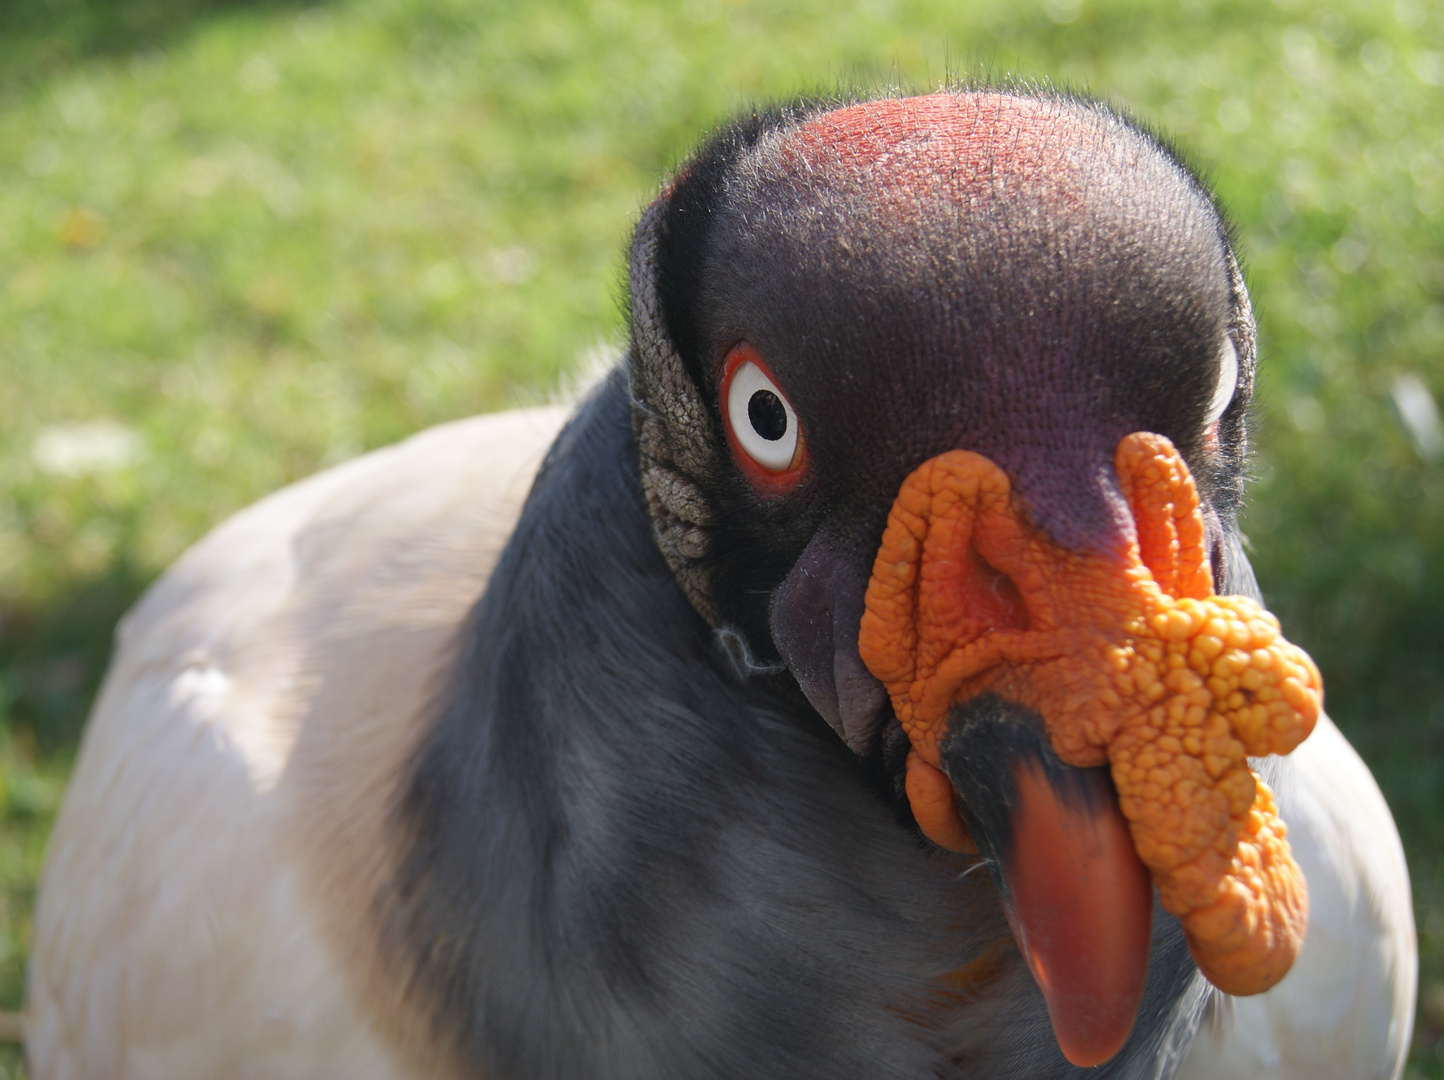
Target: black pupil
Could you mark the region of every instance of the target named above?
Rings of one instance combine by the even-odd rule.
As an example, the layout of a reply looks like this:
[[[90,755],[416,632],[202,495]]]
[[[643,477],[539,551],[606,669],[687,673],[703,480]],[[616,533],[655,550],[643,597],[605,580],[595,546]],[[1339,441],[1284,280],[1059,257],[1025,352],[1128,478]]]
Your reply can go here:
[[[755,432],[767,441],[778,441],[787,433],[787,416],[784,406],[776,394],[767,390],[759,390],[750,397],[748,404],[748,418]]]

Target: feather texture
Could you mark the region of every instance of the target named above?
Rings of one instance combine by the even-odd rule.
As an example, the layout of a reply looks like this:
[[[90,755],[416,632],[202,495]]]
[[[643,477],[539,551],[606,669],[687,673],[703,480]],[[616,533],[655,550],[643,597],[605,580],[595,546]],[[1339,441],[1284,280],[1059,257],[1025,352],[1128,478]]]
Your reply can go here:
[[[177,563],[148,593],[120,628],[117,654],[87,729],[75,773],[53,834],[40,894],[30,981],[28,1055],[37,1078],[324,1077],[377,1080],[419,1075],[401,1011],[374,974],[374,943],[355,936],[386,854],[378,832],[388,797],[423,729],[430,686],[515,521],[532,476],[565,413],[557,408],[472,419],[438,428],[280,491],[226,522]],[[334,738],[346,760],[329,762],[312,748]]]
[[[439,1032],[434,994],[407,991],[373,912],[406,859],[390,821],[433,726],[468,619],[522,507],[523,496],[564,414],[553,408],[481,418],[439,428],[284,490],[226,523],[175,565],[127,619],[56,830],[42,887],[31,980],[28,1052],[36,1078],[343,1077],[363,1080],[488,1075]],[[1314,923],[1295,971],[1268,995],[1215,1001],[1190,1049],[1203,984],[1197,978],[1147,1046],[1091,1075],[1162,1077],[1213,1080],[1242,1076],[1356,1079],[1397,1076],[1408,1039],[1414,972],[1407,880],[1387,809],[1359,759],[1329,722],[1271,774],[1313,897]],[[946,1076],[1073,1076],[1051,1046],[1041,1005],[1016,960],[993,990],[1016,1005],[978,1011],[973,1022],[932,1044],[956,1046]],[[703,862],[734,867],[702,914],[740,887],[757,850],[739,834]],[[641,926],[643,940],[688,942],[717,959],[737,944],[740,927],[703,945],[683,910],[676,928]],[[571,986],[617,1002],[582,955],[567,952]],[[576,1058],[534,1068],[525,1075],[595,1075]],[[831,733],[820,725],[802,735],[768,734],[823,751]],[[613,1075],[649,1075],[647,1051],[632,1050]],[[773,1075],[763,1064],[725,1057],[728,1076]],[[890,844],[883,815],[849,842]],[[618,383],[612,383],[612,429],[626,433]],[[789,924],[801,942],[818,932],[813,918]],[[836,794],[815,788],[805,793],[836,814]],[[598,447],[573,439],[571,453],[593,461]],[[900,1066],[897,1075],[927,1075],[943,1064]],[[840,744],[821,757],[846,767]],[[739,968],[735,991],[757,992]],[[987,1036],[995,1053],[979,1057],[976,1040]],[[716,1017],[726,998],[703,994]],[[839,1049],[817,1043],[820,1061]],[[669,1008],[680,1024],[686,999]],[[967,882],[986,892],[986,874]],[[696,1075],[697,1062],[670,1075]]]

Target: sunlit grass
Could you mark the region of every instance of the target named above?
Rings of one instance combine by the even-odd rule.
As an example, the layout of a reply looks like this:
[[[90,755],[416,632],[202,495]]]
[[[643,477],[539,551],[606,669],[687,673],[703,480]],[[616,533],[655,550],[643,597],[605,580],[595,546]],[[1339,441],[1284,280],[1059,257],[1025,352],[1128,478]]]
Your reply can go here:
[[[318,7],[191,0],[25,0],[0,15],[0,685],[8,735],[0,751],[7,812],[0,830],[0,1006],[18,1006],[38,849],[118,615],[150,578],[212,523],[276,486],[436,421],[535,398],[620,332],[621,255],[635,212],[700,133],[749,100],[843,85],[928,87],[953,74],[1044,78],[1109,97],[1167,133],[1210,176],[1239,225],[1265,341],[1256,496],[1246,524],[1263,584],[1287,631],[1322,663],[1332,711],[1375,767],[1406,834],[1419,902],[1426,990],[1414,1069],[1444,1077],[1444,475],[1424,412],[1407,425],[1410,376],[1438,396],[1444,377],[1444,10],[1426,3],[1194,3],[877,0],[843,11],[821,0],[769,4],[692,0],[680,4],[361,0]]]

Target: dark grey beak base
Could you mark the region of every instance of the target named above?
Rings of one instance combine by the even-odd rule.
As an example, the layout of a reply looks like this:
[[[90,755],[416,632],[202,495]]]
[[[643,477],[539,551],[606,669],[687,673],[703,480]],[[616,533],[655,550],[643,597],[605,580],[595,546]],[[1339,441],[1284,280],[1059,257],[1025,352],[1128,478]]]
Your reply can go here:
[[[1090,814],[1106,812],[1113,797],[1106,769],[1078,769],[1061,762],[1052,749],[1040,717],[1032,711],[990,692],[957,706],[950,713],[948,735],[942,747],[942,765],[959,796],[959,809],[989,867],[999,891],[1006,897],[1009,889],[1002,870],[1015,856],[1011,822],[1018,807],[1017,772],[1020,767],[1033,767],[1042,773],[1062,801]]]
[[[874,736],[877,716],[886,704],[886,690],[864,665],[858,651],[859,630],[868,578],[857,569],[858,560],[837,550],[823,534],[812,539],[773,597],[770,614],[770,625],[775,645],[809,702],[855,753],[865,754]]]

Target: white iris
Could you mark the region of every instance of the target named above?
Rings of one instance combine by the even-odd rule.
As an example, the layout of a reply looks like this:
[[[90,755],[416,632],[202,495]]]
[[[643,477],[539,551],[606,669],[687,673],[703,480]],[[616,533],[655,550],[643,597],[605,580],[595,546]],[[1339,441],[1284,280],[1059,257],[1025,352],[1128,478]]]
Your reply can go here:
[[[772,472],[783,472],[791,466],[796,455],[798,439],[798,422],[792,407],[778,387],[752,362],[744,361],[733,371],[727,394],[728,417],[733,432],[743,450],[762,467]]]
[[[1204,427],[1208,428],[1218,421],[1231,403],[1237,388],[1238,376],[1238,359],[1236,349],[1230,337],[1226,335],[1221,350],[1219,380],[1205,418]]]

